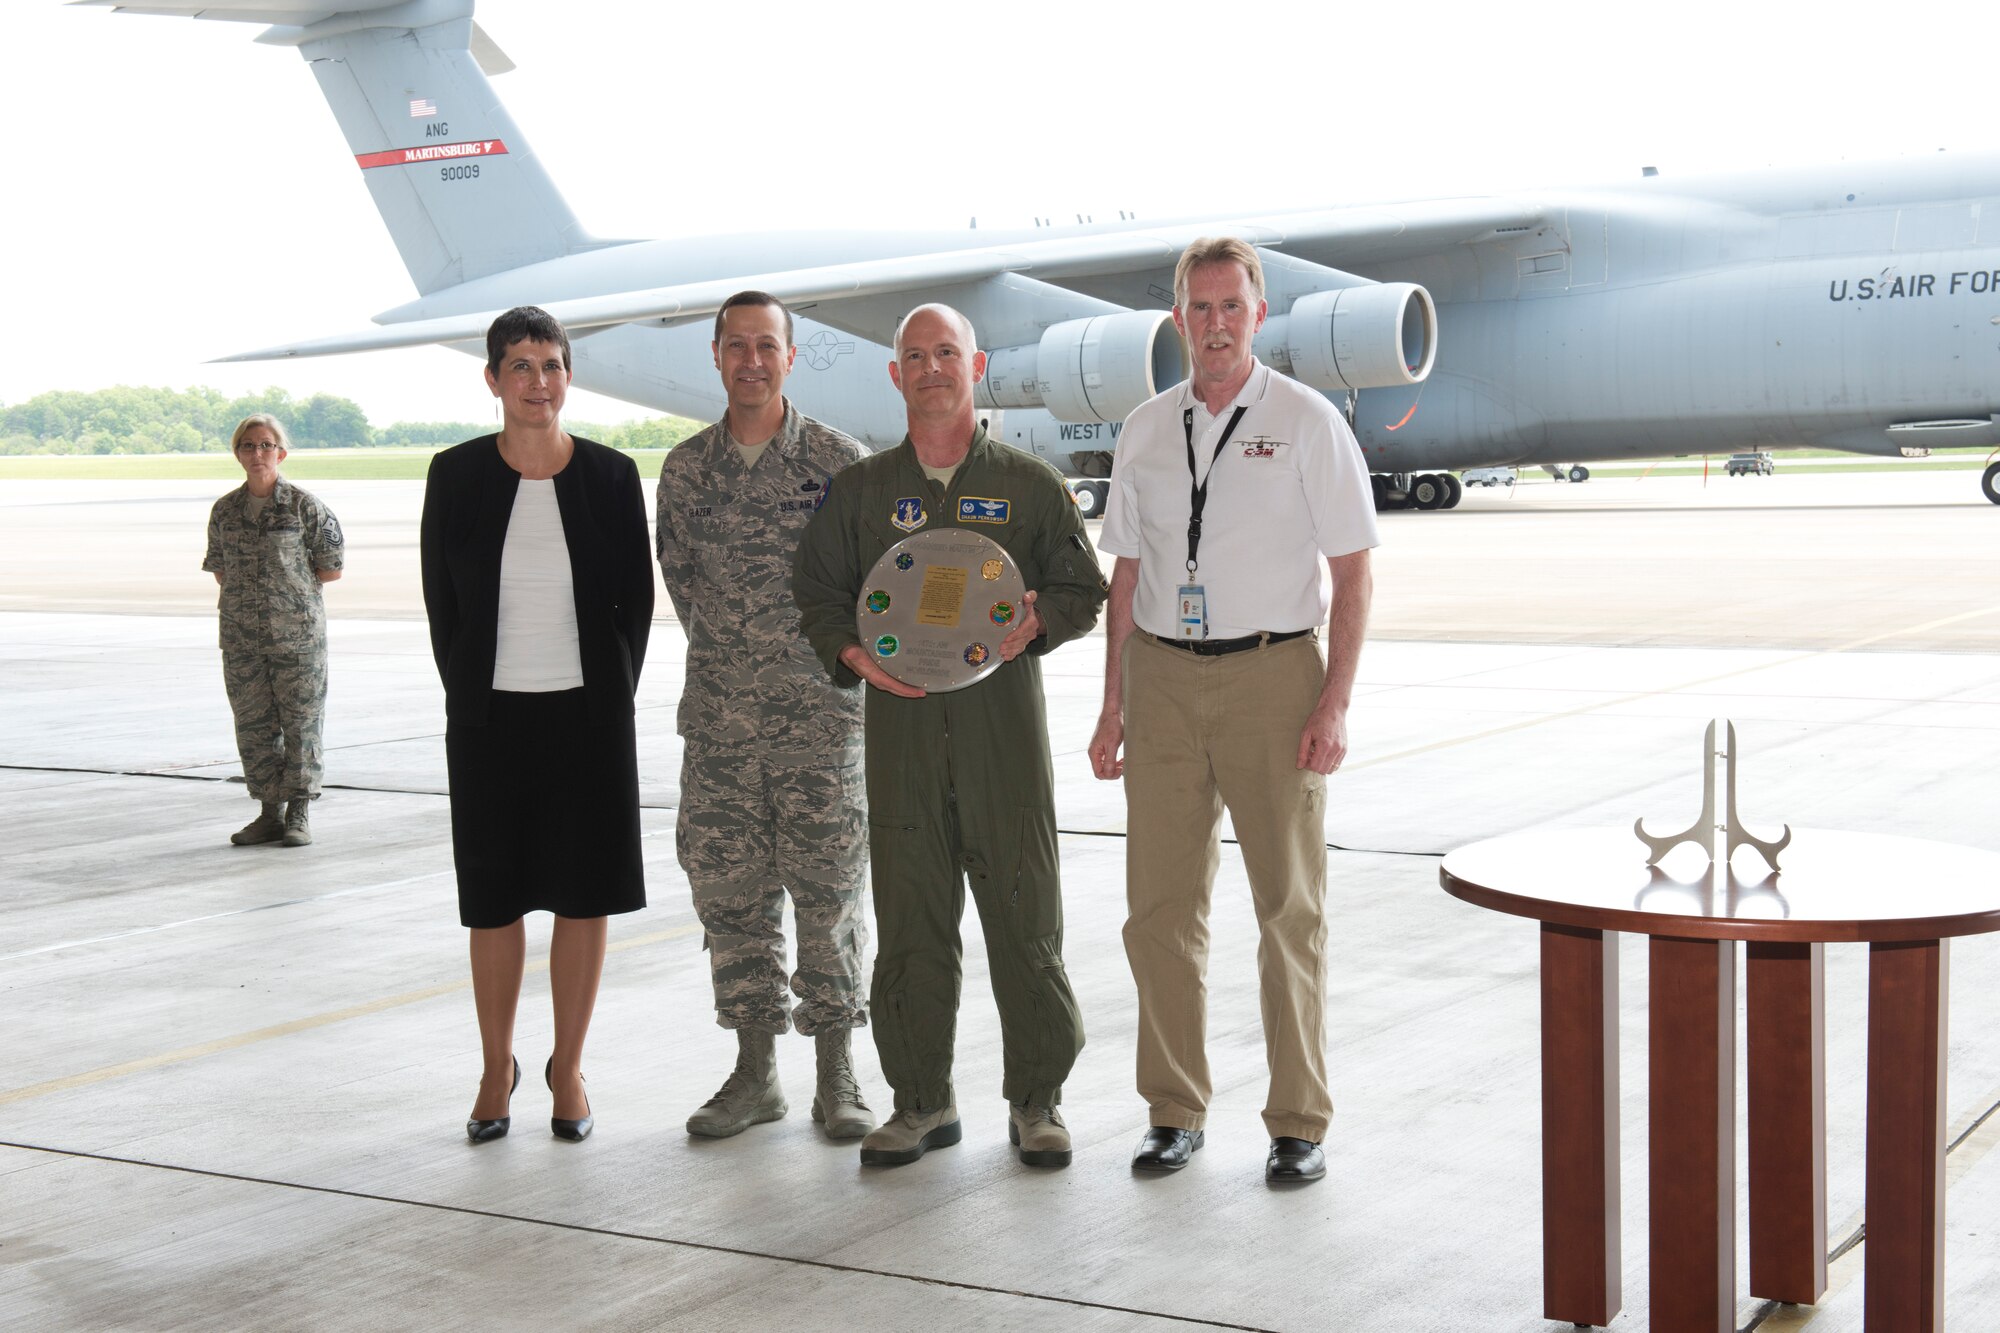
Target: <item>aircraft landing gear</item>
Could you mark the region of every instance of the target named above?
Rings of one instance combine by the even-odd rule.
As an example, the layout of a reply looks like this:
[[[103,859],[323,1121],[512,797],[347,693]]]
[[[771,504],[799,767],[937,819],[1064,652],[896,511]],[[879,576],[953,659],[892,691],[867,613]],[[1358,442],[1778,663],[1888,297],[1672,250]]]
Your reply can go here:
[[[1375,508],[1380,511],[1410,508],[1429,510],[1455,508],[1464,496],[1464,485],[1456,475],[1449,473],[1425,474],[1371,474],[1370,482]]]
[[[1080,515],[1087,519],[1101,517],[1108,498],[1108,482],[1083,480],[1071,482],[1071,487]]]
[[[1557,481],[1567,481],[1578,484],[1589,479],[1590,473],[1587,467],[1580,465],[1572,465],[1565,469],[1561,465],[1543,464],[1542,467]]]
[[[2000,462],[1995,462],[1986,468],[1982,477],[1981,487],[1984,495],[1992,503],[2000,506]]]
[[[1375,507],[1378,512],[1404,509],[1414,506],[1411,494],[1411,478],[1406,474],[1371,474],[1370,481]]]
[[[1580,465],[1573,465],[1568,472],[1568,480],[1573,483],[1580,483],[1586,481],[1590,474],[1588,468]]]

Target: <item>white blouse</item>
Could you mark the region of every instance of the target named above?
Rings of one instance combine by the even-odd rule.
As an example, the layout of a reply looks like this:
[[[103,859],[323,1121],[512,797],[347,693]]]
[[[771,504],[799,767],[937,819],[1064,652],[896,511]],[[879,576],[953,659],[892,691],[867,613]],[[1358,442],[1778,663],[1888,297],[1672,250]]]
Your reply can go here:
[[[516,692],[552,692],[583,687],[570,559],[553,480],[521,480],[507,530],[501,560],[496,651],[493,689]]]

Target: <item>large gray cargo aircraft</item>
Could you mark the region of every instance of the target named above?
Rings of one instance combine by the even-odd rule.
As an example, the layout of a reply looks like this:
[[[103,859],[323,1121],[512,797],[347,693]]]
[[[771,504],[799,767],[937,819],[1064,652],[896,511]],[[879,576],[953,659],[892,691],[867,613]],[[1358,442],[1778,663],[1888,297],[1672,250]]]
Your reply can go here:
[[[895,320],[918,301],[945,301],[969,313],[991,360],[980,402],[996,435],[1061,467],[1088,513],[1100,506],[1121,421],[1136,404],[1182,376],[1183,353],[1168,316],[1174,260],[1195,235],[1231,232],[1258,245],[1266,268],[1271,314],[1256,342],[1263,360],[1326,394],[1349,414],[1384,506],[1451,507],[1461,494],[1455,470],[1809,447],[1914,457],[1940,446],[2000,446],[2000,155],[1951,155],[1703,180],[1652,175],[1603,189],[1010,232],[893,233],[836,231],[655,241],[598,240],[582,228],[485,78],[513,67],[473,21],[473,0],[209,0],[157,3],[75,0],[129,12],[272,23],[259,41],[298,48],[316,75],[420,296],[376,317],[377,329],[242,353],[231,361],[310,356],[439,343],[477,354],[492,314],[519,303],[542,304],[574,331],[577,384],[636,403],[710,421],[723,412],[709,353],[709,319],[724,297],[747,286],[775,292],[799,311],[797,371],[786,386],[801,408],[881,448],[901,438],[903,412],[884,371]],[[2000,505],[2000,462],[1982,476],[1985,497]]]

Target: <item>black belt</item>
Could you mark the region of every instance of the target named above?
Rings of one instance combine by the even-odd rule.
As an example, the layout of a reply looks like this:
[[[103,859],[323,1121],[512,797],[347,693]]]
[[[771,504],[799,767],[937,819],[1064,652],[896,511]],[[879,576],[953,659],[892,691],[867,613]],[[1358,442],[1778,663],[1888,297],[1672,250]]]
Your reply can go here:
[[[1203,656],[1216,656],[1229,654],[1293,640],[1312,634],[1312,629],[1286,632],[1265,632],[1236,638],[1219,640],[1185,640],[1156,634],[1151,636],[1163,645]]]

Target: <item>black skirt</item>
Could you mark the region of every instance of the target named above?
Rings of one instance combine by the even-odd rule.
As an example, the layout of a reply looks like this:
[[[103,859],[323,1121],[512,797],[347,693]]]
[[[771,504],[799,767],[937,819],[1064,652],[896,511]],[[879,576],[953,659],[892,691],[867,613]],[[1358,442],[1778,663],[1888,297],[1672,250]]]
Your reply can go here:
[[[447,724],[446,743],[453,844],[462,925],[474,928],[506,927],[530,911],[545,910],[564,917],[592,918],[634,911],[645,907],[634,719],[628,715],[608,724],[592,724],[583,688],[552,693],[493,692],[486,725]]]

